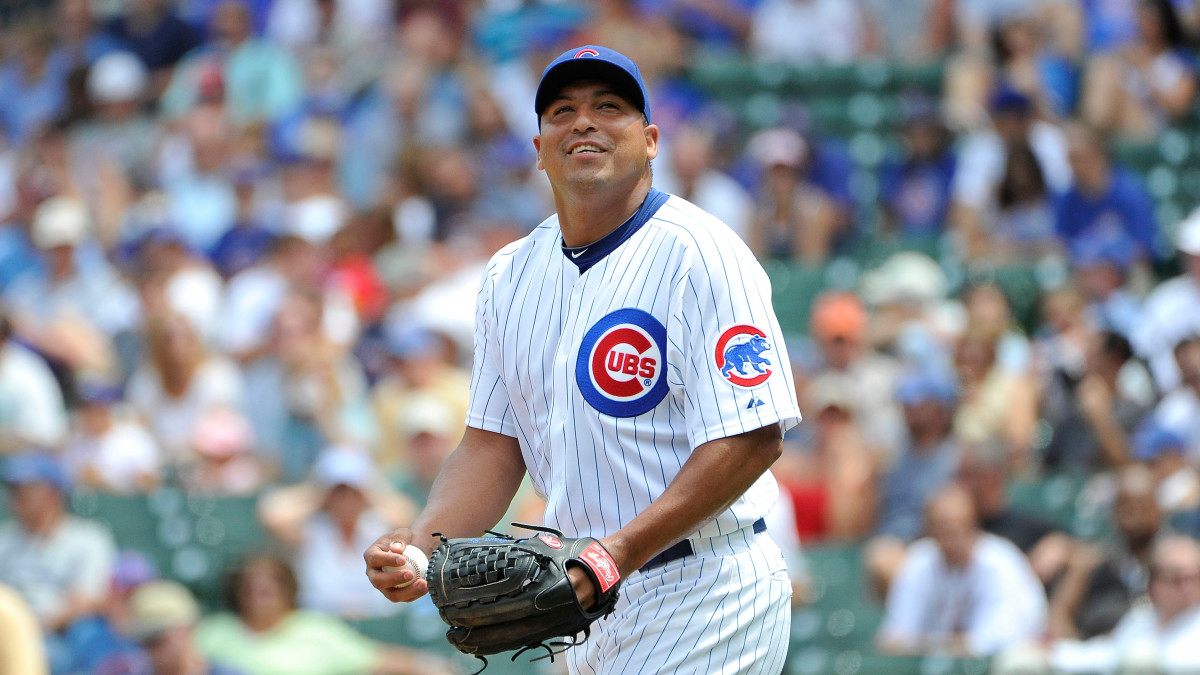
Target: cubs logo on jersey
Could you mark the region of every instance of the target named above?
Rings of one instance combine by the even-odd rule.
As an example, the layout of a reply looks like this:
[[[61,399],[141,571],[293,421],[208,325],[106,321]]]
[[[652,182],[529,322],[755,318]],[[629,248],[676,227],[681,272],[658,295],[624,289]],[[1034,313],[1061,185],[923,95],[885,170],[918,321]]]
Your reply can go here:
[[[649,411],[662,401],[668,390],[665,368],[666,329],[654,316],[640,309],[624,308],[605,315],[588,330],[581,342],[576,363],[576,380],[585,400],[599,412],[615,417],[633,417]]]
[[[725,380],[738,387],[751,388],[761,385],[770,377],[773,371],[770,367],[773,362],[762,354],[772,352],[772,346],[762,330],[752,325],[740,324],[726,329],[721,335],[716,344],[714,354],[715,366]]]

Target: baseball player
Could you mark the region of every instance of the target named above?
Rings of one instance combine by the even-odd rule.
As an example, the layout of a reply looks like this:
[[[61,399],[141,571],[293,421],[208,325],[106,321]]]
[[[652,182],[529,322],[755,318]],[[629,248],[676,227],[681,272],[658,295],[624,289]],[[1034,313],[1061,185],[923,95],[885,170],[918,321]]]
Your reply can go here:
[[[601,46],[587,46],[567,51],[545,69],[536,94],[538,166],[551,182],[557,211],[526,237],[497,252],[487,268],[478,297],[470,407],[464,439],[440,472],[425,508],[413,524],[381,537],[364,555],[371,583],[393,601],[412,601],[428,591],[426,579],[395,589],[415,577],[411,571],[382,571],[404,564],[403,547],[411,542],[428,553],[437,543],[432,532],[468,538],[495,526],[527,472],[547,504],[544,524],[573,537],[596,537],[609,552],[625,582],[614,612],[592,625],[590,639],[566,652],[571,673],[779,673],[789,640],[791,588],[782,556],[763,523],[778,494],[768,467],[781,455],[781,433],[801,420],[783,341],[771,304],[768,278],[747,247],[728,227],[691,203],[652,188],[651,160],[657,155],[659,135],[639,69],[628,57]],[[578,568],[569,569],[577,595],[586,608],[596,592],[595,583]]]

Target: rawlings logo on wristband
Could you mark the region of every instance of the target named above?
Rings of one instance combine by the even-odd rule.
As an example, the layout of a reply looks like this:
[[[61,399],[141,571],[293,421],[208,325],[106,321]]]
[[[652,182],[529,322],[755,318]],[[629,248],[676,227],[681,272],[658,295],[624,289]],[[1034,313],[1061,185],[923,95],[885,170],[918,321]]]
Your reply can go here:
[[[592,542],[579,554],[579,558],[588,565],[595,574],[600,584],[600,592],[606,592],[621,579],[616,563],[606,549],[597,542]]]

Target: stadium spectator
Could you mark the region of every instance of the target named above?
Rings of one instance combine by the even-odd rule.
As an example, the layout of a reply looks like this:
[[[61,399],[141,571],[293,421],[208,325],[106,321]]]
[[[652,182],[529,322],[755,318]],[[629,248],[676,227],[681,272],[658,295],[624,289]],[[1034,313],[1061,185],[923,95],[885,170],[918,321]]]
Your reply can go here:
[[[73,431],[63,447],[62,458],[74,485],[91,487],[100,491],[122,494],[147,493],[162,482],[165,476],[164,458],[156,440],[140,419],[128,409],[119,384],[100,381],[85,381],[77,385],[79,404],[74,412],[75,420]]]
[[[0,308],[0,455],[20,452],[31,446],[56,449],[64,441],[68,431],[68,419],[61,389],[51,370],[42,358],[14,339],[11,322],[7,312]]]
[[[998,360],[999,339],[969,326],[954,347],[954,365],[958,375],[961,394],[960,403],[953,422],[954,433],[962,441],[978,443],[993,439],[1001,441],[1008,447],[1012,470],[1020,471],[1026,468],[1037,422],[1037,391],[1033,376],[1026,372],[1013,372]]]
[[[1126,672],[1189,673],[1200,669],[1200,652],[1195,647],[1200,635],[1200,543],[1187,536],[1173,535],[1155,545],[1151,560],[1147,593],[1149,601],[1133,607],[1108,634],[1083,641],[1071,639],[1057,640],[1045,648],[1022,649],[1020,653],[1010,653],[997,660],[995,672],[1001,675],[1024,675]]]
[[[1181,437],[1188,450],[1188,460],[1200,464],[1200,334],[1180,341],[1173,350],[1182,382],[1179,386],[1166,394],[1155,408],[1154,416],[1162,426]]]
[[[1023,554],[1009,540],[981,531],[970,493],[960,486],[951,485],[938,492],[927,506],[926,527],[929,536],[914,543],[888,593],[885,614],[876,640],[880,651],[897,654],[946,654],[986,656],[1039,636],[1046,623],[1046,601],[1041,585]]]
[[[1084,295],[1089,305],[1089,312],[1099,328],[1117,332],[1128,339],[1133,334],[1139,316],[1141,300],[1127,286],[1127,281],[1136,259],[1137,245],[1130,236],[1122,232],[1111,232],[1104,235],[1077,239],[1071,247],[1069,253],[1072,281]]]
[[[1072,184],[1072,168],[1068,158],[1067,139],[1062,129],[1052,123],[1038,119],[1033,103],[1027,96],[1009,88],[1000,88],[992,94],[989,103],[991,125],[969,133],[963,140],[959,152],[959,163],[955,175],[952,221],[966,247],[963,253],[969,261],[989,254],[984,245],[991,216],[1012,148],[1027,146],[1035,155],[1048,195],[1065,193]]]
[[[1080,117],[1098,130],[1146,140],[1151,139],[1168,125],[1190,111],[1197,92],[1196,56],[1187,48],[1187,40],[1172,0],[1138,0],[1136,20],[1136,38],[1113,53],[1099,55],[1089,60],[1080,107]]]
[[[140,318],[137,296],[104,256],[94,240],[92,216],[86,204],[75,197],[57,196],[42,202],[34,212],[30,238],[39,251],[45,272],[24,275],[10,286],[5,295],[12,308],[12,316],[21,333],[37,351],[66,373],[75,374],[86,371],[103,373],[112,372],[116,366],[113,338],[134,330]]]
[[[254,37],[249,6],[242,0],[226,0],[218,5],[211,20],[208,41],[185,55],[175,69],[170,82],[159,101],[161,112],[169,118],[182,118],[200,99],[203,80],[212,73],[218,73],[223,87],[226,109],[232,122],[239,125],[273,121],[297,105],[302,97],[301,67],[289,52],[267,41]]]
[[[757,215],[746,241],[759,257],[799,261],[811,264],[824,262],[842,238],[848,235],[851,213],[832,190],[824,171],[817,171],[818,162],[812,140],[789,128],[777,127],[760,132],[747,143],[746,152],[756,163],[761,173],[759,188]]]
[[[1200,507],[1200,475],[1188,459],[1188,443],[1183,437],[1162,426],[1152,415],[1141,423],[1131,438],[1130,444],[1132,459],[1146,464],[1153,470],[1157,485],[1157,497],[1160,509],[1168,518],[1177,513],[1190,512]]]
[[[921,252],[901,250],[887,258],[881,265],[863,274],[859,286],[871,310],[870,323],[872,345],[881,352],[894,355],[900,360],[920,365],[943,366],[950,345],[961,330],[963,307],[948,298],[950,284],[944,269],[929,256]]]
[[[1003,174],[997,186],[994,220],[988,231],[977,233],[986,242],[974,241],[967,242],[968,250],[987,250],[985,257],[1001,262],[1017,262],[1052,256],[1061,248],[1054,229],[1056,196],[1048,187],[1036,154],[1027,143],[1019,142],[1007,147]]]
[[[257,495],[270,484],[275,467],[257,452],[253,430],[245,416],[229,406],[215,406],[203,412],[193,424],[189,437],[189,460],[177,468],[175,482],[190,496],[225,497],[251,497]]]
[[[1016,545],[1027,557],[1034,572],[1045,587],[1051,587],[1063,572],[1074,549],[1074,539],[1066,532],[1040,515],[1014,506],[1009,497],[1009,481],[1008,458],[1004,446],[994,441],[964,447],[956,476],[957,480],[972,497],[982,530],[1004,538]]]
[[[44,632],[46,651],[53,675],[72,673],[82,655],[81,648],[101,620],[98,615],[107,600],[117,552],[112,533],[107,526],[72,515],[66,510],[71,488],[66,472],[51,455],[32,452],[9,457],[4,464],[2,475],[13,519],[0,524],[0,582],[14,588],[29,605]]]
[[[698,124],[686,124],[674,131],[667,155],[669,170],[656,173],[656,183],[659,189],[691,200],[706,211],[718,217],[744,239],[750,235],[755,210],[754,197],[734,179],[715,166],[716,139],[713,131],[703,128]]]
[[[53,36],[48,27],[35,20],[9,33],[17,40],[16,49],[4,55],[9,57],[6,63],[0,63],[0,99],[6,102],[0,109],[0,127],[8,141],[20,146],[35,135],[39,127],[50,122],[58,115],[64,112],[67,104],[66,81],[72,64],[65,58],[52,58]]]
[[[195,628],[201,617],[201,609],[190,591],[184,585],[168,580],[147,582],[133,590],[129,600],[129,619],[126,630],[129,637],[137,641],[145,652],[147,662],[145,671],[135,671],[146,675],[244,675],[244,671],[210,661],[196,646],[194,638]]]
[[[1200,335],[1200,208],[1179,223],[1175,243],[1183,273],[1173,278],[1163,281],[1147,295],[1131,339],[1138,355],[1147,362],[1159,393],[1164,394],[1173,390],[1182,382],[1174,352],[1175,346],[1184,339],[1193,335]]]
[[[1115,537],[1098,545],[1080,546],[1070,560],[1062,578],[1050,596],[1049,634],[1057,638],[1090,638],[1110,632],[1120,619],[1145,594],[1151,554],[1163,520],[1156,496],[1157,482],[1149,467],[1134,464],[1122,468],[1117,476],[1117,490],[1113,505],[1117,531]]]
[[[809,352],[799,350],[795,353],[797,386],[802,392],[809,380],[824,374],[844,374],[853,385],[852,398],[856,401],[857,423],[869,442],[888,456],[893,455],[903,435],[903,422],[900,409],[892,396],[902,365],[894,358],[875,349],[871,344],[870,315],[860,299],[853,293],[832,290],[819,295],[811,309],[810,332],[814,343]]]
[[[961,444],[951,431],[958,395],[956,384],[950,375],[929,366],[929,370],[912,370],[901,377],[894,395],[903,406],[907,432],[905,444],[895,462],[878,478],[878,501],[872,538],[865,543],[864,564],[874,591],[881,598],[885,596],[904,560],[908,546],[924,533],[925,510],[930,498],[954,479],[962,454]]]
[[[201,44],[201,37],[195,29],[179,17],[173,4],[167,0],[134,0],[123,5],[123,13],[113,17],[107,22],[105,29],[140,58],[151,73],[151,98],[156,99],[166,86],[175,65],[192,49]]]
[[[13,589],[9,585],[0,584],[0,634],[5,635],[5,639],[0,645],[0,672],[11,673],[44,673],[48,671],[41,629],[27,602]]]
[[[374,596],[380,595],[362,583],[361,554],[374,539],[373,533],[408,522],[416,512],[416,505],[390,488],[364,449],[332,445],[317,457],[307,481],[269,492],[259,501],[258,515],[265,528],[289,549],[299,584],[298,605],[303,608],[347,619],[388,616],[403,608]]]
[[[148,73],[141,61],[129,51],[113,50],[98,58],[89,70],[86,85],[90,113],[70,130],[70,149],[83,185],[97,206],[97,233],[106,244],[113,243],[124,203],[109,185],[115,181],[145,181],[151,174],[151,162],[160,134],[159,121],[144,108],[149,84]]]
[[[1095,132],[1079,124],[1072,124],[1067,131],[1070,162],[1075,182],[1058,203],[1056,213],[1056,231],[1067,247],[1084,238],[1116,237],[1123,232],[1136,242],[1136,259],[1140,261],[1159,257],[1157,228],[1152,200],[1141,178],[1129,170],[1113,164],[1101,139]]]
[[[114,36],[102,30],[90,4],[87,0],[57,0],[54,4],[54,28],[58,37],[53,59],[61,59],[74,66],[90,66],[107,53],[121,49],[121,44]]]
[[[326,336],[323,325],[325,310],[321,296],[312,291],[292,290],[286,295],[274,319],[271,351],[245,368],[247,414],[255,430],[258,447],[279,469],[279,478],[287,483],[295,483],[306,476],[320,450],[328,444],[349,443],[370,447],[375,438],[375,427],[367,392],[367,382],[362,366],[345,347]]]
[[[908,107],[902,132],[903,148],[901,156],[884,163],[881,169],[881,193],[885,229],[895,233],[905,240],[928,242],[940,236],[945,230],[957,160],[951,148],[952,138],[933,102],[913,95],[906,102]]]
[[[421,675],[454,672],[445,660],[433,655],[375,642],[358,634],[345,623],[332,616],[298,608],[296,604],[298,589],[297,579],[290,565],[282,559],[266,555],[252,555],[240,562],[229,577],[228,603],[231,610],[202,618],[196,629],[196,641],[203,653],[212,659],[243,670],[249,675],[331,675],[348,672],[366,672],[378,675]]]
[[[1077,369],[1063,364],[1047,371],[1041,384],[1041,416],[1050,426],[1050,437],[1041,452],[1042,465],[1052,472],[1077,470],[1092,471],[1106,467],[1119,468],[1129,460],[1128,438],[1151,408],[1128,390],[1121,380],[1132,357],[1132,352],[1127,339],[1112,331],[1099,331],[1088,336],[1082,362]]]
[[[781,63],[799,67],[817,64],[842,64],[851,62],[875,50],[875,45],[871,44],[863,11],[857,0],[763,0],[753,9],[750,39],[750,53],[759,61]]]
[[[810,443],[785,440],[785,452],[773,469],[794,505],[794,526],[799,539],[806,543],[850,541],[858,539],[870,529],[876,506],[875,476],[880,454],[861,427],[861,403],[855,399],[856,385],[849,375],[842,373],[823,373],[812,380],[806,388],[802,406],[811,413],[812,429]]]
[[[158,441],[165,455],[168,466],[178,466],[190,460],[188,441],[196,422],[210,409],[221,406],[240,407],[245,399],[242,374],[231,360],[205,348],[190,320],[178,314],[166,312],[148,318],[146,358],[131,375],[127,389],[127,400],[142,416]]]

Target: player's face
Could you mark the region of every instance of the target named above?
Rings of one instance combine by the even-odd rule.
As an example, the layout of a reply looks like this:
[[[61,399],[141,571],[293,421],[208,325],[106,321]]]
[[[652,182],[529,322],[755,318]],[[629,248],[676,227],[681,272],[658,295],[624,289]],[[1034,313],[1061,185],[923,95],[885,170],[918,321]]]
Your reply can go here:
[[[538,155],[538,168],[544,170],[555,189],[601,187],[617,183],[629,182],[631,186],[644,175],[649,175],[649,161],[657,155],[658,127],[644,123],[642,115],[635,105],[618,94],[614,87],[605,82],[586,80],[566,85],[543,111],[541,119],[541,134],[533,139]]]

